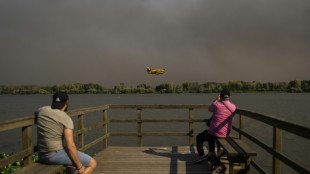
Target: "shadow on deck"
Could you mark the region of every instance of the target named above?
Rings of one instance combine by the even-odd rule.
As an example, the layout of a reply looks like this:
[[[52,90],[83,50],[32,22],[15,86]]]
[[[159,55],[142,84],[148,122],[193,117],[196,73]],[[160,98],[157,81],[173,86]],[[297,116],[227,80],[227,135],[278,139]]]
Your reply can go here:
[[[203,162],[199,164],[194,164],[192,161],[196,159],[197,155],[194,147],[184,146],[160,147],[117,147],[109,146],[107,149],[99,153],[95,158],[98,164],[94,174],[121,174],[119,173],[151,174],[155,173],[162,174],[200,174],[213,173],[209,171],[209,165],[207,161]],[[222,160],[226,164],[226,162]]]

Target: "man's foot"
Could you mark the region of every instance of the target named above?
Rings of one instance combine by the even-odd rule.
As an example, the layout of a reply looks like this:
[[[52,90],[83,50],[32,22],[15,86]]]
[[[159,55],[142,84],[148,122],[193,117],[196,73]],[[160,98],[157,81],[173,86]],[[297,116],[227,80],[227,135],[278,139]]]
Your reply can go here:
[[[225,173],[226,169],[225,165],[221,164],[217,166],[216,166],[214,171],[217,173]]]
[[[198,156],[200,157],[193,162],[196,164],[200,163],[207,159],[207,156],[205,155],[201,155],[203,156]]]
[[[209,152],[206,157],[208,161],[214,161],[215,156],[216,157],[214,152]]]
[[[214,162],[216,157],[214,152],[209,152],[207,155],[207,159],[209,163],[210,169],[209,167],[209,171],[213,171],[214,169]]]

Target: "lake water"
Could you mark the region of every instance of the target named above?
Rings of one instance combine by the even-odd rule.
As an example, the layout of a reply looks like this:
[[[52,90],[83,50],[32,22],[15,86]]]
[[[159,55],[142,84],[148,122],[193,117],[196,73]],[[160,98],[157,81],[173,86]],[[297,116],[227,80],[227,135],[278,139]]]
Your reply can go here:
[[[310,93],[300,94],[278,93],[233,93],[231,101],[239,108],[273,116],[305,126],[310,127],[310,109],[308,101]],[[108,104],[209,104],[216,98],[217,94],[136,94],[120,95],[104,94],[102,95],[69,95],[70,99],[69,109],[77,109]],[[28,116],[32,116],[35,110],[42,106],[51,104],[52,95],[0,95],[0,121],[9,120]],[[310,151],[309,149],[310,141],[288,133],[284,131],[283,136],[283,152],[289,157],[294,159],[305,166],[310,166],[306,161],[310,161]],[[20,130],[14,130],[0,133],[0,152],[4,152],[9,153],[21,150]],[[246,119],[246,130],[272,147],[272,128],[269,126],[250,119]],[[143,145],[148,146],[157,146],[188,145],[188,137],[143,137]],[[188,132],[188,124],[182,123],[175,123],[157,124],[143,123],[143,132]],[[158,110],[143,110],[143,119],[166,118],[176,119],[174,118],[184,119],[188,118],[188,110],[170,110],[166,111]],[[272,157],[258,147],[247,141],[250,145],[258,151],[259,155],[253,158],[270,171],[272,162]],[[116,119],[127,118],[136,119],[137,115],[137,110],[108,110],[108,117]],[[137,137],[110,137],[108,145],[129,146],[135,146],[137,143]],[[136,124],[115,123],[108,126],[110,132],[136,132]],[[86,115],[86,126],[98,122],[102,117],[100,113]],[[194,110],[194,118],[209,118],[211,115],[207,110]],[[86,135],[86,143],[92,141],[102,131],[101,129],[92,131]],[[195,123],[194,128],[194,132],[200,132],[206,128],[203,123]],[[289,169],[283,164],[283,173],[297,173]],[[87,152],[91,154],[102,147],[99,145]],[[237,118],[234,124],[237,125]],[[74,119],[75,124],[76,126],[76,119]]]

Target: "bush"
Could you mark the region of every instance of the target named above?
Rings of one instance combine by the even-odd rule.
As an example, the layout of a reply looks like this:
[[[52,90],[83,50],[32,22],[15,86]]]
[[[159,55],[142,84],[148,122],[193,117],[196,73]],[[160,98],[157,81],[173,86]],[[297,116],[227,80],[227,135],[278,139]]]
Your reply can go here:
[[[10,174],[16,171],[21,169],[23,166],[23,159],[20,160],[12,164],[8,164],[10,165],[4,167],[0,169],[0,174]],[[13,155],[13,153],[9,154],[7,154],[3,152],[1,152],[0,155],[0,160],[8,157],[12,155]],[[38,156],[37,154],[33,154],[32,156],[33,160],[33,162],[36,162],[38,160]]]

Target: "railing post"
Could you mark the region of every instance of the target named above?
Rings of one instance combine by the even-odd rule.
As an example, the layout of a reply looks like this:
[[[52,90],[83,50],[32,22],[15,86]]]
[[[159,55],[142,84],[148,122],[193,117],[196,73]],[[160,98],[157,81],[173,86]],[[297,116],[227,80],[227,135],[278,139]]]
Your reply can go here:
[[[80,130],[84,128],[84,115],[78,115],[78,130]],[[83,147],[84,145],[84,133],[82,133],[78,135],[78,147],[79,149]]]
[[[275,126],[274,125],[273,132],[273,147],[275,151],[280,152],[282,151],[282,130],[278,128]],[[273,174],[281,174],[281,161],[274,156],[273,157]]]
[[[138,120],[137,124],[138,138],[138,146],[141,147],[142,145],[142,109],[138,109]]]
[[[194,140],[193,136],[194,126],[193,120],[194,116],[194,110],[195,109],[191,108],[189,110],[189,145],[192,146],[194,145]]]
[[[243,131],[244,131],[244,121],[245,123],[244,119],[245,117],[244,116],[240,114],[239,121],[239,129]],[[243,135],[239,133],[239,137],[241,141],[244,141],[244,136]]]
[[[103,122],[107,122],[108,121],[107,116],[107,110],[103,110]],[[103,136],[107,135],[108,130],[107,126],[109,125],[105,124],[103,126]],[[103,142],[103,149],[106,149],[108,145],[107,139],[104,139]]]
[[[22,146],[23,150],[30,148],[34,148],[32,146],[32,126],[25,126],[27,127],[22,127]],[[25,158],[24,159],[24,165],[26,166],[32,163],[32,155],[30,155]]]

